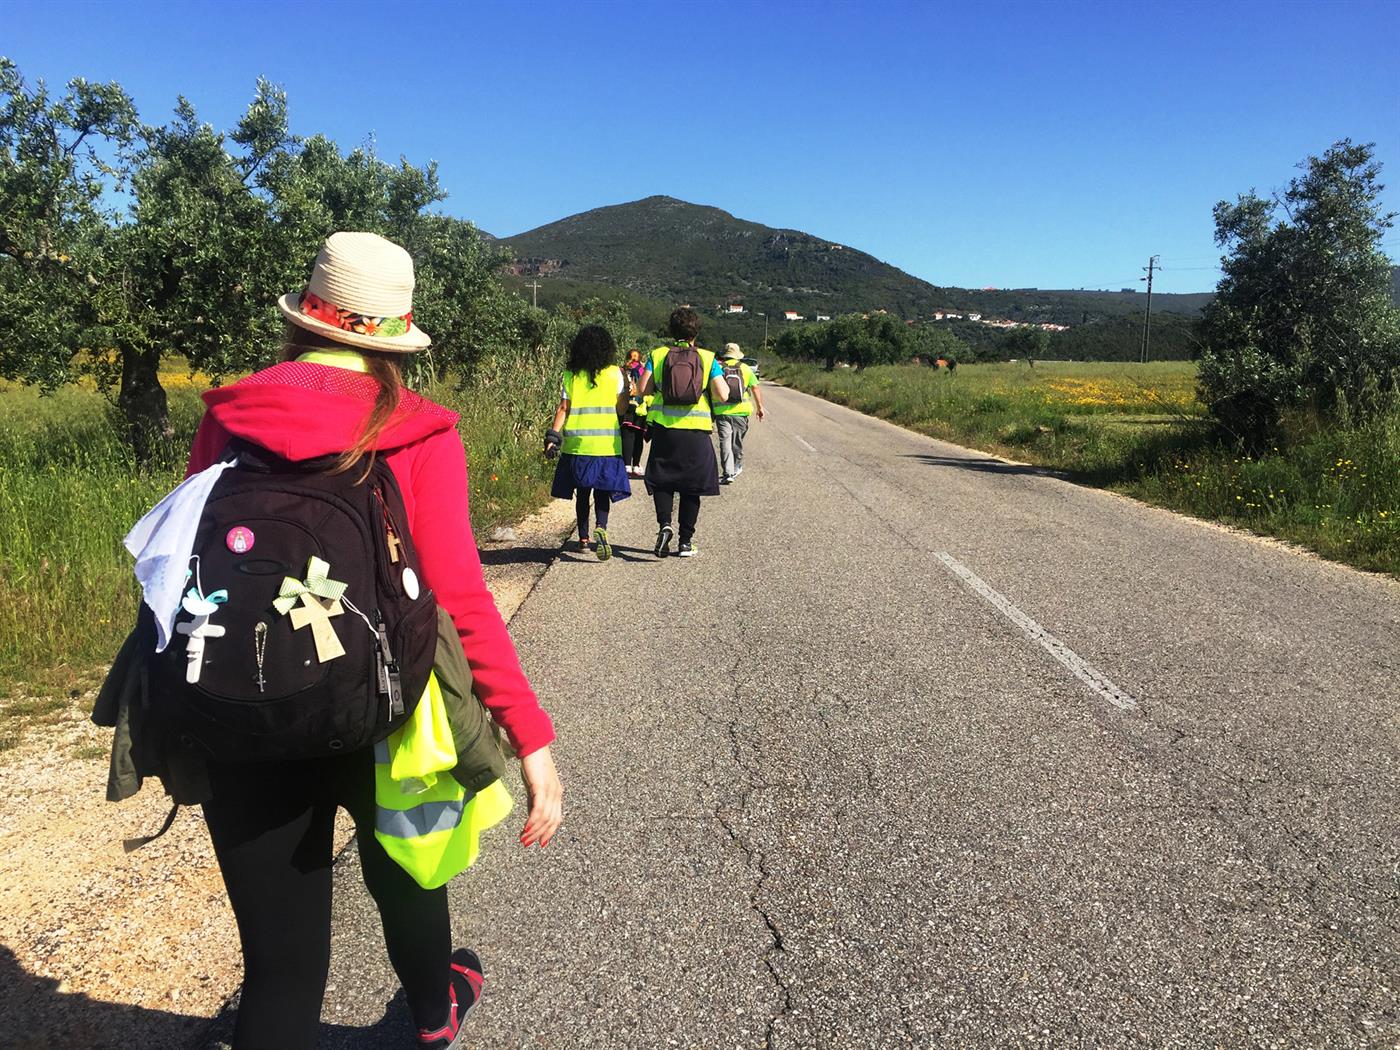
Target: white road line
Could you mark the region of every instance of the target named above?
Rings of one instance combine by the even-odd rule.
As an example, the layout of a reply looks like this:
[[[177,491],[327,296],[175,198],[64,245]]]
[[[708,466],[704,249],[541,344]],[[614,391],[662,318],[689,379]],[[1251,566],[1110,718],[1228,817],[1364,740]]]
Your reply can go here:
[[[968,588],[982,597],[1009,619],[1031,640],[1043,648],[1078,679],[1096,693],[1121,710],[1133,710],[1138,706],[1135,698],[1122,690],[1053,635],[1047,631],[950,554],[940,551],[935,556],[966,584]]]
[[[817,449],[799,435],[793,435],[794,440],[810,452],[812,453],[816,453]]]

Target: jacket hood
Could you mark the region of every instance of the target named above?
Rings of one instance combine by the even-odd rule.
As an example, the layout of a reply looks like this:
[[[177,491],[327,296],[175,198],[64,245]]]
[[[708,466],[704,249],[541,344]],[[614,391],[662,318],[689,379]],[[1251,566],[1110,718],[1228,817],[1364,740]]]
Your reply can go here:
[[[293,361],[256,372],[235,383],[205,392],[203,398],[212,417],[232,435],[252,442],[288,460],[300,461],[345,451],[359,438],[379,387],[371,376],[331,366]],[[405,389],[395,412],[374,443],[377,450],[395,449],[456,426],[458,414]]]

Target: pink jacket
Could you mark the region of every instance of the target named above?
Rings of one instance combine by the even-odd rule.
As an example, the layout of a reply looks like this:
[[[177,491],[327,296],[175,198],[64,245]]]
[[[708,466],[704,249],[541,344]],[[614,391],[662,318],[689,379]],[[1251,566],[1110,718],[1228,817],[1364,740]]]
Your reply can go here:
[[[435,590],[438,602],[452,617],[474,676],[474,689],[522,757],[554,741],[554,729],[521,670],[514,646],[485,583],[469,517],[466,461],[463,445],[456,431],[457,414],[407,390],[376,444],[399,484],[426,585]],[[377,382],[368,375],[319,364],[288,361],[203,394],[208,410],[200,425],[189,459],[188,473],[198,472],[217,461],[232,436],[248,440],[294,462],[339,452],[355,444],[377,392]]]

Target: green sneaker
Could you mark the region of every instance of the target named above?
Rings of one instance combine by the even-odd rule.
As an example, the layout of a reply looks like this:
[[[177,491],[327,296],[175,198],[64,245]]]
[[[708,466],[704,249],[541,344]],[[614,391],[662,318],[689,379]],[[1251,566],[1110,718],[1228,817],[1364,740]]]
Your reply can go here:
[[[610,559],[612,555],[612,549],[609,542],[606,528],[598,527],[593,530],[592,537],[596,556],[599,561],[605,561]]]

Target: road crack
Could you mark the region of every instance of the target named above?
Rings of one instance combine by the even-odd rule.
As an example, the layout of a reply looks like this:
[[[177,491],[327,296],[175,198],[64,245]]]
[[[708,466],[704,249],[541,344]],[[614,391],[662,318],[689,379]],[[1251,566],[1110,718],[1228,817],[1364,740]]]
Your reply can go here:
[[[732,780],[743,787],[733,797],[717,801],[713,807],[714,818],[731,842],[743,856],[747,867],[754,875],[748,898],[749,907],[765,930],[769,943],[761,955],[761,960],[779,997],[778,1009],[766,1021],[764,1050],[775,1050],[779,1024],[794,1010],[794,995],[790,984],[777,963],[788,950],[784,933],[764,902],[764,891],[771,875],[766,852],[741,829],[741,821],[756,791],[773,787],[763,778],[759,763],[745,760],[745,748],[736,712],[742,710],[741,696],[742,684],[737,676],[742,662],[736,661],[727,678],[733,684],[727,699],[728,711],[711,713],[712,722],[723,727],[729,745],[730,759],[736,772]]]

